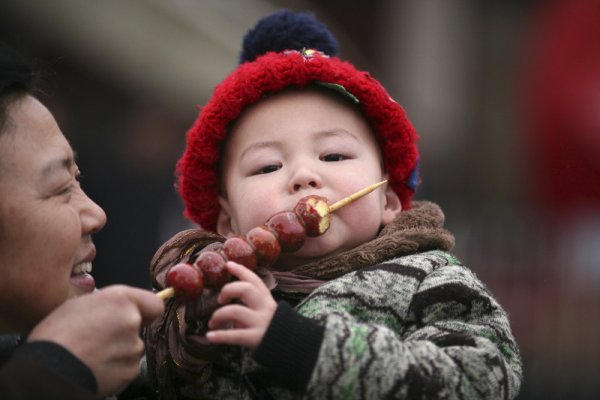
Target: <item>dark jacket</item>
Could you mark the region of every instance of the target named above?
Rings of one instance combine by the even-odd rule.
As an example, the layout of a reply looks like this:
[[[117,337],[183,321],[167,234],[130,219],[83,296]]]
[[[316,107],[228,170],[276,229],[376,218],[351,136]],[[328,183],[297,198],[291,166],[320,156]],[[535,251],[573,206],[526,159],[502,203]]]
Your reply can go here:
[[[60,345],[50,342],[39,342],[23,343],[20,335],[0,335],[0,392],[3,400],[35,399],[88,400],[96,399],[97,383],[90,369],[72,354]]]
[[[49,399],[72,400],[97,400],[97,382],[92,372],[84,363],[63,347],[53,342],[39,342],[24,343],[21,335],[0,335],[0,399],[5,400],[34,400]],[[117,396],[109,396],[104,400],[148,400],[154,398],[154,392],[146,380],[140,376],[130,383],[126,389]]]

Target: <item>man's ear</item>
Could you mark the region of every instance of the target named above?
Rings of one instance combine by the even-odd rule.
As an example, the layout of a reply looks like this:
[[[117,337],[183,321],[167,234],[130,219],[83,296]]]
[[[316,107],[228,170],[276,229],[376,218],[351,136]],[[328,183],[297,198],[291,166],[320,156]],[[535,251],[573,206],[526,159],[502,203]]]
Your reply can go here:
[[[231,236],[234,232],[232,225],[231,214],[230,212],[231,208],[227,200],[223,197],[219,195],[218,201],[219,199],[220,208],[217,221],[216,229],[219,234],[225,237]]]
[[[395,218],[402,210],[402,205],[400,200],[397,194],[392,189],[391,185],[387,184],[386,186],[385,193],[384,206],[382,214],[382,225],[386,225],[392,222]]]

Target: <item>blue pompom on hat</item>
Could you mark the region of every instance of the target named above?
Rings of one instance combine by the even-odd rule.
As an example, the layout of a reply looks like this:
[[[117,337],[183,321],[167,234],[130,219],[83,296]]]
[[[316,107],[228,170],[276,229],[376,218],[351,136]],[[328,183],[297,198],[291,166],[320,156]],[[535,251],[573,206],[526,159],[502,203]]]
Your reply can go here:
[[[288,10],[280,10],[260,20],[244,37],[239,59],[240,64],[254,60],[258,57],[270,51],[279,52],[286,50],[292,50],[315,49],[329,56],[336,56],[338,52],[338,44],[336,39],[324,24],[314,18],[313,14],[305,12],[294,13]]]

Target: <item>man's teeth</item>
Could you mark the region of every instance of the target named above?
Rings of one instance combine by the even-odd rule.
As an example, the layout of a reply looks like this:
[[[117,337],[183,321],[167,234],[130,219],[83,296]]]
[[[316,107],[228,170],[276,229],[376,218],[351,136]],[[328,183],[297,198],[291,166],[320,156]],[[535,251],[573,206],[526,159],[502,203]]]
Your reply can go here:
[[[73,274],[91,273],[92,271],[92,263],[90,262],[83,262],[76,265],[73,270]]]

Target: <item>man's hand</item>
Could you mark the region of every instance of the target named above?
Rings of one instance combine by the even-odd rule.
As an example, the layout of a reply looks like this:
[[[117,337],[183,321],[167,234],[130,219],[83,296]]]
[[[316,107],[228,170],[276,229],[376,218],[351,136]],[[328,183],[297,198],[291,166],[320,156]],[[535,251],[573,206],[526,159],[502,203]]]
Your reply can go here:
[[[60,344],[71,352],[90,368],[97,380],[98,392],[101,396],[118,393],[139,374],[139,363],[144,350],[143,342],[140,337],[140,328],[162,314],[164,307],[163,301],[150,291],[120,285],[116,285],[79,297],[68,300],[56,309],[37,325],[28,337],[28,341],[50,341]]]

